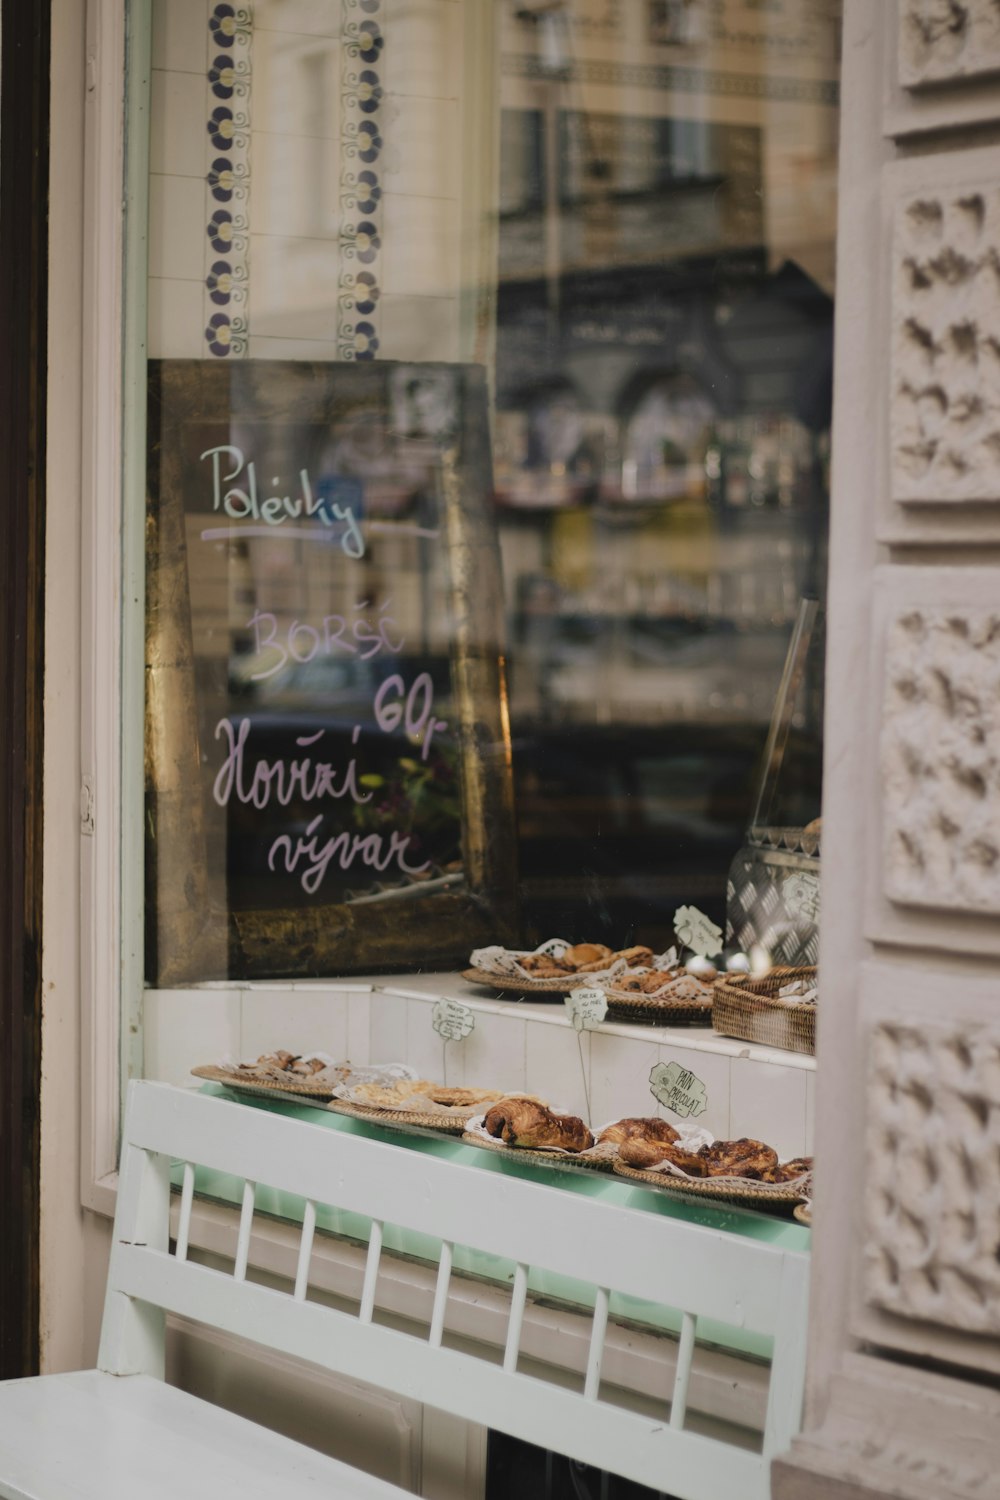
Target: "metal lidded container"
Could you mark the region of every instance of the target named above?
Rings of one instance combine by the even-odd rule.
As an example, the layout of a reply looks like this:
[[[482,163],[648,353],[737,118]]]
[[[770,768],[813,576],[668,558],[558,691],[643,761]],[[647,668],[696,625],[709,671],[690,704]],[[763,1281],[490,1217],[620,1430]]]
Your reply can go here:
[[[799,826],[776,823],[775,816],[797,704],[807,688],[807,664],[818,659],[820,606],[814,598],[802,598],[774,705],[746,841],[731,862],[727,887],[727,945],[780,966],[816,965],[818,961],[818,935],[820,904],[820,830],[818,818]]]

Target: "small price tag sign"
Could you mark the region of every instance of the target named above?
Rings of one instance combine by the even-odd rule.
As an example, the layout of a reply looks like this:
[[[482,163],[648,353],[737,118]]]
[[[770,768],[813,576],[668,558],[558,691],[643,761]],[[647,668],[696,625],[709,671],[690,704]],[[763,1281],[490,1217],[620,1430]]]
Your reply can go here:
[[[475,1028],[475,1016],[470,1008],[454,1000],[441,999],[434,1004],[432,1015],[432,1027],[446,1041],[458,1041],[469,1035]]]
[[[658,1062],[651,1070],[649,1078],[651,1093],[658,1102],[677,1115],[685,1118],[702,1114],[707,1109],[707,1092],[705,1084],[690,1071],[675,1061],[666,1064]]]
[[[572,1026],[578,1032],[597,1028],[606,1015],[608,1006],[606,994],[596,987],[579,987],[568,992],[564,998],[564,1003],[569,1015]]]
[[[786,907],[791,915],[811,924],[818,922],[820,905],[820,885],[819,876],[806,872],[797,872],[784,880],[783,894]]]
[[[720,953],[722,946],[722,930],[704,914],[692,906],[682,906],[675,911],[674,928],[678,940],[697,954],[707,957]]]

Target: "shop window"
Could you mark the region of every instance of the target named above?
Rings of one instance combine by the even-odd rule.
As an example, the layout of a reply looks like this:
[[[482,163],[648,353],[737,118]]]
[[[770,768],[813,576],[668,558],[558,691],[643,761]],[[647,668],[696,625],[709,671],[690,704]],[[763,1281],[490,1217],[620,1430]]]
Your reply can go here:
[[[832,332],[839,11],[836,3],[578,0],[547,6],[415,0],[276,0],[180,7],[152,0],[148,139],[131,139],[132,165],[146,152],[150,243],[143,287],[149,399],[131,412],[148,456],[145,979],[153,987],[463,968],[471,948],[494,941],[533,946],[550,937],[666,948],[677,905],[692,901],[724,928],[728,871],[752,821],[757,773],[800,600],[824,595]],[[805,826],[819,814],[822,681],[813,667],[790,720],[787,820]]]

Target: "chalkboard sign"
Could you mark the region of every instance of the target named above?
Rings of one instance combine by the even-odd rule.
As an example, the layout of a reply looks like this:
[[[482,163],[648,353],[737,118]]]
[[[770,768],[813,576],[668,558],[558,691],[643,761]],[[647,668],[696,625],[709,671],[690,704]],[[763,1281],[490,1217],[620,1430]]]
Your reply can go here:
[[[514,927],[514,831],[502,645],[503,599],[493,514],[485,381],[476,366],[323,363],[158,361],[150,365],[148,447],[146,703],[147,978],[161,987],[214,978],[286,978],[458,964],[479,943],[507,940]]]

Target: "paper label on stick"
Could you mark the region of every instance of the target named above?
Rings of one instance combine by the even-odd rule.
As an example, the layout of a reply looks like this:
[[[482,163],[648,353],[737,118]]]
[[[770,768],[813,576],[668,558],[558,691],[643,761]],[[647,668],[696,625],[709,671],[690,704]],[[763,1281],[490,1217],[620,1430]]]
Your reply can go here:
[[[720,952],[722,947],[722,930],[699,910],[691,906],[682,906],[675,911],[674,930],[680,942],[701,956],[709,957]]]
[[[786,878],[783,885],[783,895],[785,904],[790,914],[808,923],[814,924],[818,921],[820,904],[820,881],[818,876],[807,872],[797,872]]]
[[[473,1011],[467,1006],[452,1000],[442,999],[435,1003],[432,1014],[432,1025],[434,1030],[446,1040],[456,1041],[465,1038],[475,1029],[475,1017]]]
[[[690,1071],[675,1061],[666,1064],[658,1063],[652,1067],[649,1078],[651,1092],[658,1102],[679,1116],[684,1117],[696,1116],[704,1113],[707,1107],[707,1092],[705,1084]]]
[[[606,993],[595,987],[580,987],[572,990],[564,996],[564,1004],[569,1014],[572,1026],[578,1032],[597,1028],[606,1015],[608,1007]]]

